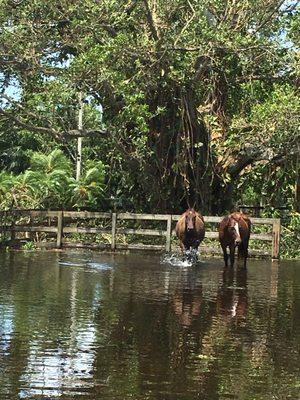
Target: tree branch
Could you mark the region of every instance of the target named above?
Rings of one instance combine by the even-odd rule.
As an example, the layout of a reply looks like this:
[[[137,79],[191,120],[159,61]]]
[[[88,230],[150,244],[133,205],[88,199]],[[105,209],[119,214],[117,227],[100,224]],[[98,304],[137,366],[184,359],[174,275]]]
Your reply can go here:
[[[292,77],[291,77],[287,75],[286,76],[282,75],[273,75],[264,74],[260,75],[249,75],[237,77],[235,81],[238,83],[242,83],[254,80],[267,81],[275,82],[279,81],[284,82],[292,82]]]
[[[275,153],[274,149],[270,147],[266,147],[262,145],[261,147],[247,146],[244,151],[239,153],[237,160],[228,167],[227,171],[231,177],[233,179],[237,178],[240,173],[248,166],[256,162],[263,161],[267,161],[271,163],[281,163],[284,159],[289,158],[293,155],[300,154],[300,150],[299,147],[291,148],[285,152]]]
[[[151,10],[150,7],[148,0],[143,0],[143,2],[145,5],[146,10],[147,14],[147,18],[151,32],[152,35],[155,41],[158,41],[160,37],[159,36],[158,28],[157,28],[155,19],[156,19]]]
[[[187,23],[186,23],[177,37],[174,43],[174,46],[175,48],[182,35],[194,18],[196,14],[196,13],[192,5],[189,0],[188,1],[189,7],[191,8],[192,12],[192,16],[188,19]]]
[[[14,115],[10,112],[4,110],[0,108],[0,114],[4,115],[6,117],[10,120],[14,121],[18,126],[22,127],[31,131],[37,132],[45,134],[49,134],[55,138],[55,139],[60,140],[62,139],[61,135],[59,132],[52,128],[48,128],[44,127],[36,126],[30,123],[23,121],[21,118]]]
[[[286,0],[281,0],[274,8],[268,16],[262,21],[261,22],[256,28],[253,32],[253,34],[255,34],[267,24],[271,19],[276,12],[279,11],[280,7],[284,4]]]
[[[2,107],[0,110],[0,114],[4,116],[9,120],[13,121],[19,126],[28,130],[39,133],[46,134],[50,135],[59,141],[63,141],[67,138],[89,137],[96,135],[107,135],[107,132],[102,130],[77,130],[79,129],[64,131],[59,131],[51,127],[36,126],[36,125],[25,120],[21,116],[17,116],[10,111],[12,110],[6,110]],[[11,99],[5,94],[1,93],[0,96],[8,101],[21,110],[25,113],[27,117],[36,120],[41,119],[41,117],[30,111],[25,109],[22,105],[18,104]],[[45,119],[50,126],[52,121]]]

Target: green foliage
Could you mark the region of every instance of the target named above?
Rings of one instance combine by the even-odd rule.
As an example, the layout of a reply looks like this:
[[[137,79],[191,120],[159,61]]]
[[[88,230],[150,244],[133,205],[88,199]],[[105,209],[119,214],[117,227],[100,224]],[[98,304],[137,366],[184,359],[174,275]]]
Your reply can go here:
[[[86,207],[91,208],[100,206],[104,193],[105,166],[101,161],[95,162],[88,162],[87,167],[82,177],[78,183],[74,179],[70,162],[60,149],[56,149],[47,155],[36,152],[32,153],[30,161],[30,168],[23,173],[17,176],[4,172],[0,173],[0,206],[5,209],[10,208],[33,208],[56,209],[78,207]]]
[[[22,250],[29,251],[36,250],[36,246],[34,242],[30,241],[28,241],[22,245]]]
[[[3,171],[1,172],[0,173],[0,202],[1,208],[6,208],[6,206],[12,203],[12,198],[11,193],[12,195],[12,189],[16,180],[16,178],[10,173],[8,173]]]
[[[234,1],[199,1],[187,2],[183,0],[128,2],[87,0],[62,4],[57,0],[17,2],[3,1],[0,13],[1,33],[0,44],[5,50],[1,59],[1,83],[0,167],[20,176],[12,194],[0,201],[7,206],[76,207],[97,208],[104,204],[103,198],[114,197],[121,207],[147,212],[178,212],[194,201],[203,213],[221,214],[239,202],[260,203],[267,199],[271,207],[286,204],[297,210],[297,177],[299,173],[299,96],[297,89],[299,70],[299,16],[297,4],[272,0],[258,6],[256,0]],[[75,182],[66,158],[52,169],[43,158],[59,148],[73,162],[76,158],[76,142],[69,133],[78,128],[78,92],[84,93],[83,128],[94,131],[105,128],[107,133],[84,136],[83,159],[86,164],[80,182]],[[20,88],[19,98],[14,101],[3,97],[11,82],[17,82]],[[107,168],[97,165],[100,159]],[[103,107],[103,121],[99,108]],[[89,167],[87,159],[95,164]],[[98,176],[89,179],[98,171]]]
[[[72,201],[73,207],[86,208],[93,209],[97,209],[101,207],[101,203],[105,196],[105,166],[101,161],[95,162],[90,161],[87,165],[81,178],[78,182],[73,181],[70,186],[72,189]]]
[[[286,258],[291,259],[291,258],[300,259],[300,249],[299,245],[300,241],[300,213],[294,212],[289,215],[289,216],[282,226],[282,232],[281,237],[282,235],[281,248],[281,254],[282,258]]]

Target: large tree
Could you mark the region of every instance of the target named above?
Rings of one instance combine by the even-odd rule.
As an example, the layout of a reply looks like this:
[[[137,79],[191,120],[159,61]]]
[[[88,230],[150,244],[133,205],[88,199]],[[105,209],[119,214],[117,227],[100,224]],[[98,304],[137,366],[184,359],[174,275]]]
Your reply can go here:
[[[108,187],[111,195],[131,200],[136,209],[170,211],[195,203],[205,212],[221,212],[232,207],[235,201],[234,190],[239,177],[259,163],[284,165],[299,156],[297,118],[299,111],[299,99],[297,95],[297,28],[299,24],[296,2],[271,0],[262,3],[255,0],[236,1],[160,0],[135,0],[123,2],[112,0],[85,0],[81,2],[48,0],[14,2],[2,0],[1,15],[1,66],[4,89],[14,80],[20,85],[20,97],[16,102],[6,96],[3,90],[2,127],[12,122],[22,130],[35,132],[60,144],[72,153],[68,139],[68,132],[76,129],[76,92],[81,90],[103,105],[106,133],[99,137],[89,137],[90,156],[103,159],[109,166]],[[86,123],[86,128],[93,132],[98,128],[92,116]]]

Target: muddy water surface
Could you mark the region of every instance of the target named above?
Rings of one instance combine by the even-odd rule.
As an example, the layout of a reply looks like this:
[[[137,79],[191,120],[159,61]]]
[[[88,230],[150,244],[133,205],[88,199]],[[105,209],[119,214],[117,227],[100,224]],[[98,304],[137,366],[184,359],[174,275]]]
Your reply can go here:
[[[282,262],[278,265],[267,261],[249,261],[247,271],[237,268],[224,270],[222,260],[205,260],[196,267],[165,261],[158,255],[108,255],[91,252],[72,251],[64,252],[42,252],[0,252],[0,399],[85,399],[155,400],[234,399],[243,400],[300,399],[300,262]]]

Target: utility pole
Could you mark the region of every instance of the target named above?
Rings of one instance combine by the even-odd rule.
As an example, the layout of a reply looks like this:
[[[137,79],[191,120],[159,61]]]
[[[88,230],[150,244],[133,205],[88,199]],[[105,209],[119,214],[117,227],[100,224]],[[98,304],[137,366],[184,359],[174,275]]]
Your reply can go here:
[[[77,149],[76,168],[76,180],[79,181],[81,173],[82,150],[82,137],[78,137],[77,142]],[[78,130],[82,132],[83,126],[83,105],[84,107],[83,99],[83,95],[81,91],[79,93],[79,105],[78,124]]]

